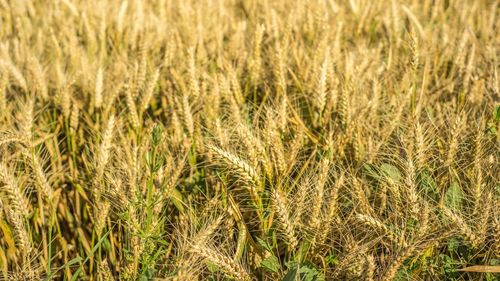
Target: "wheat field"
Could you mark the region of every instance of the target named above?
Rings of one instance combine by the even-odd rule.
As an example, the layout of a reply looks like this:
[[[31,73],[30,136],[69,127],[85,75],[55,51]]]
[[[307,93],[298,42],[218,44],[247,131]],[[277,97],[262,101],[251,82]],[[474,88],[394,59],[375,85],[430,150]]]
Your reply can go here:
[[[499,58],[500,2],[493,0],[146,0],[0,0],[0,280],[306,280],[500,280]]]

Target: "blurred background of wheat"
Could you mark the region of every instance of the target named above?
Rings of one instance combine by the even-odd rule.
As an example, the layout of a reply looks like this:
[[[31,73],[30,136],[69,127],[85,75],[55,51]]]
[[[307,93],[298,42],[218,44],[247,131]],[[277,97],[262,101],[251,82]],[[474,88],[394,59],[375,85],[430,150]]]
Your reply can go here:
[[[265,1],[249,0],[102,0],[0,0],[0,278],[15,280],[319,280],[500,280],[493,273],[463,273],[456,270],[471,265],[494,266],[500,264],[499,110],[499,1],[418,0],[392,1],[351,0]]]

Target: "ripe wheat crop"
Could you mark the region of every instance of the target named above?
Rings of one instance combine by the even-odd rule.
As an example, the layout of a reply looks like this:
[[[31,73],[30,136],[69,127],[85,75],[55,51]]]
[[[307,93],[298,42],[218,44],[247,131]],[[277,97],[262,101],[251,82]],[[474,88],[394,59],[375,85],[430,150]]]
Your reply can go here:
[[[319,280],[500,280],[500,195],[499,142],[500,2],[492,0],[300,0],[0,0],[0,280]]]

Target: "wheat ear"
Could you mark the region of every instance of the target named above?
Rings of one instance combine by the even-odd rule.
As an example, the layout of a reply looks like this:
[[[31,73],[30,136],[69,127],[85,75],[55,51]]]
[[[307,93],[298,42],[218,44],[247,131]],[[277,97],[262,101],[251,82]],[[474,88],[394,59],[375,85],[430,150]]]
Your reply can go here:
[[[375,259],[372,255],[367,255],[365,258],[365,264],[366,264],[364,280],[367,281],[374,281],[374,277],[376,268]]]
[[[290,216],[287,209],[286,204],[286,200],[283,194],[280,191],[276,190],[272,193],[273,205],[275,210],[278,218],[280,227],[284,233],[289,250],[293,250],[298,244],[298,242],[293,225],[290,219]]]
[[[140,124],[136,105],[134,95],[133,97],[132,89],[129,88],[131,87],[126,87],[125,96],[126,100],[126,104],[130,114],[129,114],[131,122],[131,125],[135,128],[139,128]]]
[[[460,231],[461,234],[470,242],[473,247],[477,247],[480,244],[481,240],[473,231],[469,226],[463,219],[463,218],[453,212],[447,208],[443,208],[443,212],[446,217],[459,227]]]
[[[318,74],[317,84],[315,92],[315,97],[314,102],[317,108],[320,113],[324,110],[326,104],[327,90],[328,70],[330,62],[329,52],[328,48],[325,52],[325,57],[323,62],[319,70],[319,76]]]
[[[243,177],[246,180],[253,183],[256,187],[259,185],[260,178],[256,170],[252,166],[242,159],[235,155],[229,152],[223,150],[213,145],[209,145],[208,148],[219,156],[233,168],[237,171],[239,175]]]
[[[107,260],[103,260],[99,263],[98,272],[98,281],[113,281],[115,280],[109,267],[108,264]]]
[[[398,254],[392,261],[389,266],[379,280],[382,281],[389,281],[393,280],[397,272],[406,259],[413,255],[417,249],[415,245],[411,245]]]
[[[356,220],[357,220],[365,225],[366,225],[373,229],[384,233],[388,239],[397,244],[402,248],[406,247],[406,243],[392,231],[382,222],[369,215],[357,214],[356,216]]]
[[[102,68],[99,68],[96,75],[95,85],[94,100],[94,105],[96,109],[98,109],[102,106],[103,98],[102,93],[103,95],[103,72]]]
[[[227,256],[215,250],[205,246],[200,246],[198,245],[192,248],[192,252],[199,255],[205,259],[215,264],[227,275],[241,281],[251,281],[252,279],[248,272],[243,267],[243,266],[235,262]]]
[[[5,164],[0,162],[0,182],[4,184],[3,188],[2,188],[12,210],[17,214],[20,214],[25,217],[28,213],[28,208],[29,204],[28,200],[24,195],[21,190],[18,186],[17,182],[13,174],[10,173],[8,168]]]
[[[42,195],[42,199],[43,197],[48,203],[52,200],[54,192],[52,188],[49,183],[47,176],[44,171],[40,160],[38,156],[34,152],[30,154],[32,155],[26,155],[31,161],[31,163],[32,169],[34,173],[36,186],[38,190]]]
[[[324,188],[327,181],[329,168],[329,160],[325,158],[320,162],[320,170],[315,183],[315,191],[316,191],[314,199],[314,203],[312,209],[310,226],[314,229],[318,227],[321,221],[320,219],[321,215],[320,214],[324,199]]]

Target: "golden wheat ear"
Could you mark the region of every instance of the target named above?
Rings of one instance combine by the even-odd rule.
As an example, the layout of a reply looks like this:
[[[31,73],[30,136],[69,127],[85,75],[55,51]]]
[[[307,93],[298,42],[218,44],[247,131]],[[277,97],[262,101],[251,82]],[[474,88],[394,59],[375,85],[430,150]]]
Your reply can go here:
[[[291,219],[286,199],[282,192],[278,190],[274,190],[271,195],[272,200],[273,204],[273,209],[275,210],[278,221],[278,226],[284,234],[285,241],[287,245],[289,250],[292,251],[297,247],[299,242],[296,235],[294,224]]]
[[[251,276],[247,271],[241,264],[236,262],[228,256],[220,252],[213,248],[206,246],[195,246],[192,248],[192,252],[199,255],[204,259],[218,266],[222,270],[225,275],[232,277],[240,281],[250,281],[254,279]]]
[[[224,150],[216,146],[210,145],[209,144],[208,149],[210,150],[218,156],[233,169],[238,172],[238,175],[242,177],[246,181],[251,183],[255,186],[259,186],[260,182],[260,177],[256,169],[249,164],[244,160],[232,153]]]
[[[11,168],[4,163],[0,161],[0,181],[4,185],[2,195],[4,199],[8,202],[9,206],[12,206],[11,211],[12,209],[13,214],[19,215],[23,217],[28,215],[30,206],[28,198],[24,195],[24,190],[19,186],[18,181]]]

